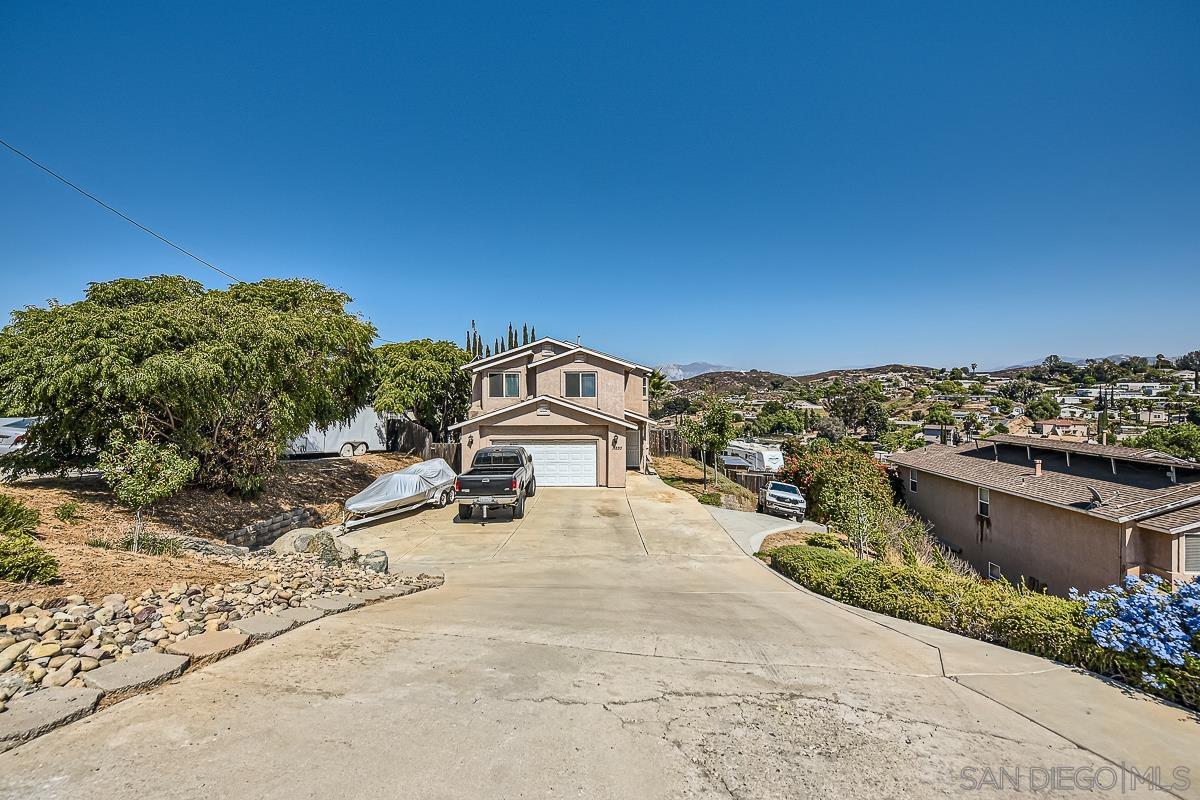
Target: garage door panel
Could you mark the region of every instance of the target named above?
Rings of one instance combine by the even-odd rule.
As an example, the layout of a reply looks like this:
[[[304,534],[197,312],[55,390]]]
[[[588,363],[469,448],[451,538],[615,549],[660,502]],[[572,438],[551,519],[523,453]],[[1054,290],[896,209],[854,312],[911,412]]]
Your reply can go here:
[[[535,478],[538,486],[595,486],[597,455],[595,442],[543,442],[512,440],[507,440],[496,444],[518,445],[525,448],[533,458]]]

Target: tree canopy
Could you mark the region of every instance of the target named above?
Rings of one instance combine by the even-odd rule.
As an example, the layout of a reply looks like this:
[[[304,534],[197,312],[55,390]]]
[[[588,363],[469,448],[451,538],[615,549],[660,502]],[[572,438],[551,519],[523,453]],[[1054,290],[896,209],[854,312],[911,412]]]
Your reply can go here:
[[[1200,426],[1189,423],[1184,423],[1150,429],[1146,434],[1126,441],[1126,445],[1136,447],[1153,449],[1182,458],[1200,459]]]
[[[247,493],[258,492],[286,443],[315,423],[324,426],[348,419],[366,403],[374,379],[373,326],[346,311],[349,296],[309,280],[265,280],[214,291],[179,275],[92,283],[81,302],[21,309],[0,333],[0,405],[16,407],[42,419],[28,430],[25,447],[0,458],[0,465],[18,472],[46,472],[94,464],[118,431],[125,439],[176,445],[182,455],[198,459],[197,480],[205,485]]]
[[[411,410],[420,423],[444,441],[448,426],[465,419],[470,405],[472,382],[471,374],[459,368],[472,360],[472,354],[449,342],[423,339],[403,343],[383,345],[376,350],[379,366],[379,383],[375,392],[373,403],[376,410],[400,413]]]

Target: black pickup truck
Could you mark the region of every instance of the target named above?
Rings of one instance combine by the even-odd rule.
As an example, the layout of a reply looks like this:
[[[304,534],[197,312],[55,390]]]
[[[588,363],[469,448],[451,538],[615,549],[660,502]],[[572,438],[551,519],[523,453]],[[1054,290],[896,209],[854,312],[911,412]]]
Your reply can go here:
[[[513,519],[524,518],[525,498],[534,496],[536,489],[533,460],[524,448],[517,446],[493,446],[480,449],[474,456],[470,470],[458,476],[455,485],[455,492],[459,499],[459,518],[470,519],[476,507],[482,508],[485,520],[489,509],[507,506],[512,508]]]

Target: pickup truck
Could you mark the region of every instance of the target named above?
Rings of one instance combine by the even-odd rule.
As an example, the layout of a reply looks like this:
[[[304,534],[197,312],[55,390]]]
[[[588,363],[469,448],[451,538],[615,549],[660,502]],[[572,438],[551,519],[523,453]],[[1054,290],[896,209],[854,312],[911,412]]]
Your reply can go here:
[[[493,446],[480,449],[474,456],[470,470],[458,476],[455,483],[455,492],[459,501],[459,517],[465,520],[471,518],[476,508],[481,508],[485,520],[488,510],[505,506],[511,507],[514,519],[524,518],[525,498],[534,496],[536,488],[533,460],[524,448],[517,446]]]
[[[757,509],[759,513],[765,513],[787,517],[794,517],[797,522],[803,522],[807,508],[806,500],[798,488],[794,485],[778,481],[770,481],[759,491]]]

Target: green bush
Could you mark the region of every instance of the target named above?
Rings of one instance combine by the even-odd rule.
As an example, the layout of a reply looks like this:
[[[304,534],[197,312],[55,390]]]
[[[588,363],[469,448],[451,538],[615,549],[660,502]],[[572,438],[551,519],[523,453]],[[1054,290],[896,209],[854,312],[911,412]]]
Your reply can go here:
[[[54,516],[59,520],[65,523],[71,523],[77,518],[79,505],[77,503],[68,501],[58,506],[54,512]]]
[[[837,550],[800,545],[775,549],[768,554],[773,567],[801,585],[845,603],[1102,672],[1115,674],[1111,657],[1094,644],[1088,632],[1079,602],[1026,590],[1001,581],[984,581],[921,565],[901,565],[857,558],[847,549]]]
[[[7,495],[0,495],[0,533],[32,534],[40,522],[40,516],[37,511],[29,508],[20,501]]]
[[[721,497],[720,493],[714,492],[709,492],[698,495],[697,499],[702,504],[713,506],[721,506]]]
[[[816,532],[807,537],[806,542],[808,546],[817,547],[836,550],[844,547],[842,541],[834,534],[826,532]]]
[[[26,583],[30,582],[47,583],[55,579],[58,574],[58,561],[38,544],[37,540],[29,533],[19,532],[2,532],[0,536],[0,579]]]
[[[182,555],[184,550],[182,541],[176,537],[151,533],[143,531],[138,537],[131,533],[116,539],[108,539],[99,537],[88,539],[86,543],[90,546],[102,549],[108,549],[154,555],[177,556]]]

